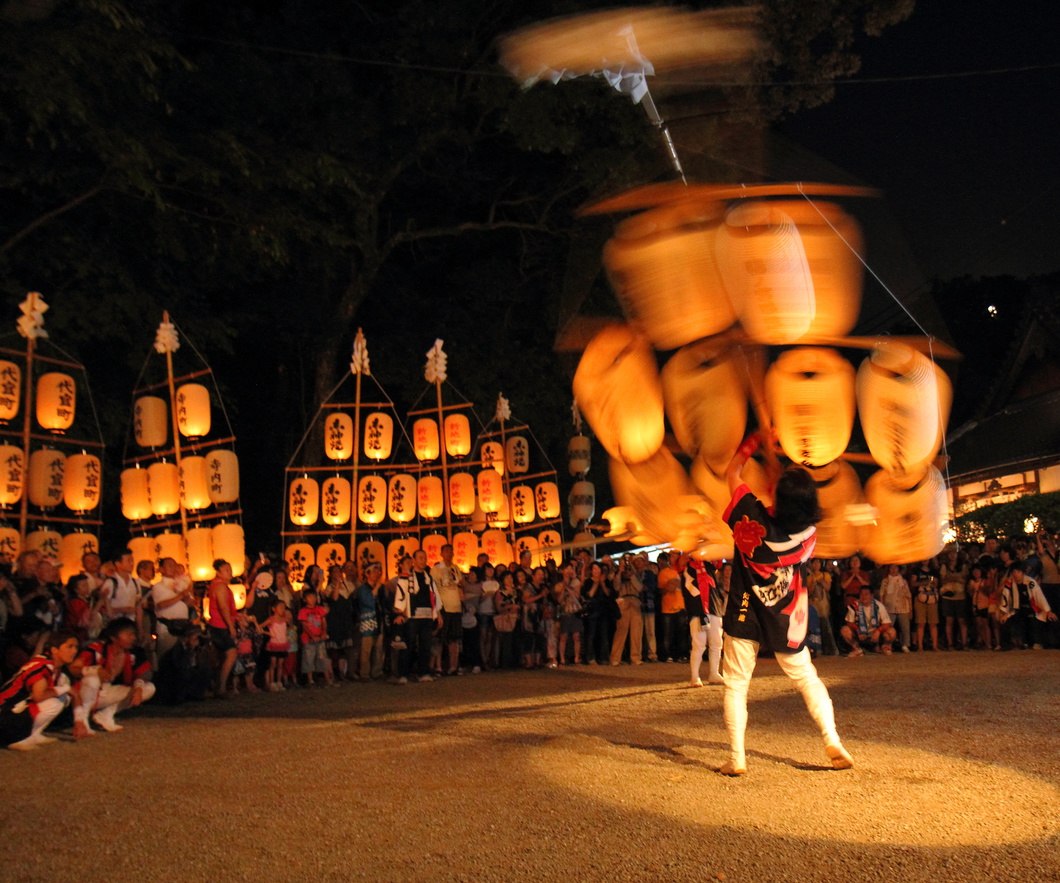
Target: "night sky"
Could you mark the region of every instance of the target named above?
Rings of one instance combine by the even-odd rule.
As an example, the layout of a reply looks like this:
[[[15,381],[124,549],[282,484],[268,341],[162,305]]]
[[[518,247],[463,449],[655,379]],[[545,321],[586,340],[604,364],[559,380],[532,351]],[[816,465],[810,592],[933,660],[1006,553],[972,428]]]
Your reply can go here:
[[[1060,165],[1056,159],[1060,112],[1060,51],[1057,47],[1058,20],[1055,6],[1033,0],[970,3],[962,0],[918,0],[913,16],[860,46],[864,66],[849,85],[840,85],[831,104],[805,111],[780,127],[782,133],[882,190],[926,279],[1010,275],[1020,278],[1060,271]]]

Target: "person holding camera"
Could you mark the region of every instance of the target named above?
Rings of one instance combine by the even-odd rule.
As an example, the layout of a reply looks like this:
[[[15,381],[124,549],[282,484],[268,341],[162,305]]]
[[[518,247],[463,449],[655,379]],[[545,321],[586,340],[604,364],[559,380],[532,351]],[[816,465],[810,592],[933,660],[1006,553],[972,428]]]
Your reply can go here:
[[[641,605],[642,584],[636,573],[631,555],[626,554],[621,557],[615,582],[615,587],[620,615],[611,649],[610,662],[613,667],[621,664],[628,637],[630,661],[632,665],[640,665],[642,661],[642,642],[644,626]]]

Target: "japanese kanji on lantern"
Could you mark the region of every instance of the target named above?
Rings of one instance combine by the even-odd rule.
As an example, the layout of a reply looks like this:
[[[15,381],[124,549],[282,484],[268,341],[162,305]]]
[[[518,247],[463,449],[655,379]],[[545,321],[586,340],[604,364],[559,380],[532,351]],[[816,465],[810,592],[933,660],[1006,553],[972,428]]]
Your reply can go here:
[[[317,550],[317,557],[316,562],[317,566],[321,567],[325,574],[326,579],[329,575],[329,571],[332,566],[341,566],[346,562],[348,555],[346,548],[342,543],[332,541],[328,541],[320,545]]]
[[[64,468],[63,488],[64,504],[74,512],[85,513],[99,505],[101,484],[101,465],[98,457],[84,452],[67,457]]]
[[[441,516],[444,509],[442,478],[432,475],[426,475],[419,478],[417,482],[417,492],[419,513],[422,517],[432,519]]]
[[[74,379],[67,374],[59,372],[50,372],[40,376],[37,383],[36,400],[36,415],[38,424],[43,428],[55,432],[61,432],[70,428],[74,421],[76,410],[76,385]]]
[[[471,515],[474,510],[476,502],[475,479],[470,473],[462,472],[450,473],[449,482],[450,508],[455,515],[465,516]]]
[[[208,436],[211,428],[211,407],[209,390],[203,384],[187,383],[178,388],[176,394],[176,417],[179,430],[184,437],[194,438]]]
[[[364,452],[367,457],[373,460],[379,461],[387,459],[391,456],[393,445],[393,432],[394,422],[392,417],[384,412],[374,412],[369,414],[365,421]]]
[[[193,455],[183,457],[180,464],[179,471],[180,492],[182,503],[185,509],[192,511],[202,510],[210,506],[212,502],[209,492],[209,469],[206,457]]]
[[[471,449],[471,434],[469,418],[464,414],[457,413],[446,416],[444,422],[445,443],[447,452],[450,456],[459,457],[467,456]]]
[[[554,481],[547,481],[536,484],[535,493],[535,501],[538,517],[545,519],[557,518],[560,514],[560,498],[558,486]]]
[[[411,556],[420,546],[418,538],[410,536],[391,540],[387,545],[385,571],[389,580],[398,574],[398,566],[401,559],[407,555]]]
[[[382,523],[387,511],[387,483],[383,477],[375,475],[361,477],[358,486],[358,515],[361,522],[372,525]]]
[[[568,443],[568,467],[570,475],[575,477],[583,475],[589,471],[591,463],[591,445],[590,440],[587,436],[579,434],[572,437]]]
[[[479,505],[485,513],[494,513],[499,511],[504,497],[503,485],[500,474],[491,468],[486,468],[479,473],[476,479]]]
[[[510,495],[510,511],[512,520],[517,524],[521,525],[531,523],[535,520],[536,514],[533,491],[529,486],[520,485],[512,487]]]
[[[23,452],[20,448],[12,445],[0,445],[0,505],[6,506],[13,505],[21,500],[25,485],[25,474]]]
[[[21,538],[17,529],[11,527],[0,526],[0,558],[8,562],[14,562],[18,557],[22,549]]]
[[[332,460],[347,460],[353,455],[354,447],[354,429],[352,417],[346,413],[336,412],[327,417],[324,426],[324,433],[325,455]]]
[[[289,580],[295,591],[301,591],[304,584],[306,568],[315,563],[315,551],[308,542],[289,543],[284,550],[284,560],[287,565]]]
[[[302,526],[310,526],[316,523],[319,513],[319,484],[315,479],[304,477],[294,479],[290,484],[288,499],[288,516],[292,523]]]
[[[133,408],[133,433],[136,443],[143,448],[161,447],[165,445],[168,439],[169,415],[169,406],[165,400],[156,396],[150,395],[138,397],[135,401]]]
[[[62,452],[47,448],[34,451],[30,456],[28,475],[28,498],[30,503],[40,508],[51,509],[63,502],[63,492],[66,457]]]
[[[412,431],[413,448],[416,458],[421,461],[430,461],[438,458],[440,452],[439,443],[439,434],[437,421],[430,418],[420,418],[413,422]]]
[[[5,360],[0,360],[0,422],[13,420],[19,413],[21,401],[22,379],[21,369],[16,363]]]
[[[340,476],[333,476],[323,480],[321,487],[321,500],[320,505],[322,518],[325,523],[334,526],[344,525],[350,522],[352,507],[352,491],[350,481]]]
[[[482,444],[481,449],[481,458],[483,467],[492,469],[499,475],[503,475],[505,471],[504,458],[505,460],[504,448],[499,442],[493,441],[487,441]]]
[[[227,449],[216,449],[207,453],[206,457],[208,472],[210,500],[213,504],[227,504],[236,502],[239,498],[240,486],[238,457],[234,451]]]
[[[72,576],[82,571],[82,557],[89,553],[99,553],[99,542],[97,536],[91,533],[82,531],[76,531],[62,537],[60,544],[59,559],[63,578],[68,579]]]
[[[189,574],[194,581],[202,581],[211,579],[213,575],[212,563],[218,556],[214,555],[212,530],[208,527],[197,526],[188,529],[185,534],[187,549]]]
[[[388,484],[387,504],[389,517],[394,521],[400,524],[406,524],[411,522],[416,518],[417,504],[417,484],[415,479],[411,474],[399,473],[391,477]]]

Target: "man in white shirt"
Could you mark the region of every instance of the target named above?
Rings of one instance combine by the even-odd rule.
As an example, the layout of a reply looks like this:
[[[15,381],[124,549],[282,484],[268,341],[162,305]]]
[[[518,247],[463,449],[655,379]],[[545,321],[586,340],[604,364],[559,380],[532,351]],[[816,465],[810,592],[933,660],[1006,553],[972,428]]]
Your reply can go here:
[[[133,574],[134,560],[132,551],[126,548],[113,562],[115,574],[105,582],[102,591],[106,592],[106,613],[109,621],[121,618],[133,619],[139,631],[142,623],[142,609],[140,603],[141,597],[139,584]]]
[[[452,544],[444,544],[440,551],[442,559],[431,568],[431,576],[436,586],[442,607],[442,643],[448,650],[448,667],[445,674],[451,675],[462,674],[459,668],[459,655],[462,637],[462,611],[464,575],[453,562],[454,551]]]
[[[163,558],[160,567],[162,577],[151,589],[156,621],[156,649],[157,657],[160,661],[176,644],[182,636],[173,634],[169,626],[179,622],[183,625],[189,620],[194,602],[193,584],[191,578],[184,572],[184,568],[172,558]]]
[[[859,603],[847,609],[846,623],[841,630],[842,637],[851,648],[850,657],[863,656],[863,646],[886,654],[891,654],[891,645],[896,638],[896,633],[887,610],[881,602],[875,599],[870,588],[866,586],[859,590]]]

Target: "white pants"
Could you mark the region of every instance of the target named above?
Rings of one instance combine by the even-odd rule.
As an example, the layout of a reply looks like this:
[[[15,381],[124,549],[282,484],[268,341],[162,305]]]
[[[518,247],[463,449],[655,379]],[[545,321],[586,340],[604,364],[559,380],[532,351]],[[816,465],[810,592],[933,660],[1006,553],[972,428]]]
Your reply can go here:
[[[724,717],[729,736],[732,763],[739,768],[745,767],[745,734],[747,719],[747,693],[756,662],[759,643],[724,635],[724,682]],[[776,653],[776,659],[783,672],[789,677],[802,695],[811,716],[819,728],[826,746],[841,744],[835,727],[833,706],[827,689],[817,674],[808,651],[805,647],[796,654]]]
[[[706,624],[697,616],[690,618],[689,625],[691,644],[690,663],[691,679],[693,683],[700,679],[700,670],[703,656],[709,645],[708,661],[709,679],[716,681],[721,679],[719,667],[723,644],[722,617],[708,614]]]
[[[128,686],[115,684],[101,684],[95,673],[82,677],[80,692],[82,706],[88,715],[95,711],[104,713],[113,719],[114,714],[128,708],[133,688]],[[155,692],[155,685],[150,682],[143,682],[141,689],[143,703],[152,698]]]

